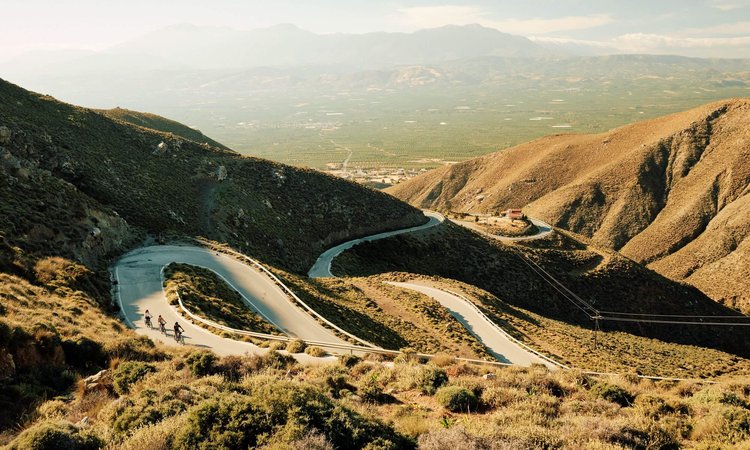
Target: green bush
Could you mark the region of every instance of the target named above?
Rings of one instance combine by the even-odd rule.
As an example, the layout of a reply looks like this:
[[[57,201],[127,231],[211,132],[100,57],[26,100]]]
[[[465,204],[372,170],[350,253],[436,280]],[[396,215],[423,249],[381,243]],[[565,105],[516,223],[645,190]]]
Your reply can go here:
[[[466,412],[472,409],[475,409],[477,405],[477,397],[473,392],[466,388],[459,386],[446,386],[438,389],[435,395],[437,402],[450,411],[455,412]]]
[[[285,369],[292,365],[296,364],[296,360],[291,356],[282,354],[276,351],[270,351],[260,357],[259,361],[263,368],[281,369]]]
[[[178,415],[187,409],[183,402],[174,398],[169,392],[159,398],[154,390],[143,390],[138,398],[129,398],[118,405],[112,425],[112,428],[119,433],[129,433],[142,427],[158,423],[166,418]]]
[[[205,351],[198,351],[190,354],[187,359],[187,363],[190,370],[193,375],[199,377],[210,375],[214,373],[216,369],[216,364],[217,358],[215,354]]]
[[[634,396],[620,386],[601,382],[602,383],[597,383],[592,387],[591,391],[595,396],[617,404],[623,407],[629,406],[633,404]]]
[[[252,448],[272,442],[277,443],[290,442],[313,430],[323,433],[335,448],[365,448],[369,443],[378,444],[393,443],[392,447],[376,446],[371,448],[407,448],[407,441],[395,433],[391,428],[380,423],[366,419],[354,412],[335,404],[320,391],[307,384],[280,381],[269,378],[249,381],[252,386],[248,394],[227,391],[201,403],[189,411],[186,425],[176,434],[174,448],[207,449],[223,449]]]
[[[383,387],[379,379],[378,374],[373,372],[368,375],[360,384],[358,388],[358,394],[364,401],[371,402],[378,402],[382,400],[383,396]]]
[[[715,386],[709,386],[694,394],[692,398],[693,401],[701,403],[716,403],[746,408],[750,408],[748,404],[734,392],[727,390],[723,387]]]
[[[448,375],[444,369],[431,365],[425,365],[422,369],[419,375],[418,383],[418,387],[423,394],[432,395],[436,393],[437,389],[445,385],[448,381]]]
[[[7,450],[92,450],[99,449],[103,444],[95,435],[89,434],[82,434],[75,426],[68,422],[42,422],[22,432],[7,448]]]
[[[119,365],[115,371],[113,377],[113,383],[115,390],[118,394],[123,395],[129,392],[131,385],[142,379],[147,375],[156,371],[156,369],[154,365],[148,363],[135,361],[128,361]]]
[[[295,339],[291,341],[290,340],[286,347],[286,351],[293,354],[296,353],[301,353],[305,351],[306,345],[302,340],[299,339]]]

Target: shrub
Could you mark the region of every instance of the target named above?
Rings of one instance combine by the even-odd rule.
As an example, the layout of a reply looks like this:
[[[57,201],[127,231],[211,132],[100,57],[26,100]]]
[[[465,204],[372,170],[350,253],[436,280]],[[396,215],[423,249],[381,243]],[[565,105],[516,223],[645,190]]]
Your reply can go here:
[[[523,399],[522,391],[512,388],[497,386],[489,386],[484,389],[480,397],[481,403],[492,408],[497,408],[504,407],[517,402]]]
[[[234,392],[226,392],[204,401],[189,411],[186,423],[177,434],[173,448],[220,449],[252,448],[268,443],[288,443],[296,440],[315,429],[325,435],[334,448],[364,448],[371,443],[397,442],[399,446],[374,448],[403,448],[406,440],[395,434],[391,428],[377,422],[366,419],[356,413],[335,404],[320,391],[307,384],[279,381],[269,377],[258,377],[246,381],[251,388],[247,395]]]
[[[372,371],[360,384],[358,388],[358,394],[364,401],[373,402],[378,402],[382,400],[383,394],[383,388],[381,383],[380,383],[378,374]]]
[[[617,404],[623,407],[630,406],[633,402],[634,398],[633,395],[623,388],[617,385],[601,382],[596,384],[592,387],[591,391],[595,396]]]
[[[186,410],[186,406],[184,402],[173,397],[172,393],[168,392],[160,396],[153,390],[149,389],[145,389],[135,398],[131,397],[124,401],[116,405],[116,410],[112,417],[112,426],[113,430],[119,433],[129,433],[136,429],[146,426],[158,423],[166,418],[172,417],[178,415]]]
[[[328,352],[320,347],[314,346],[310,346],[312,347],[308,347],[303,351],[307,354],[314,357],[324,357],[328,355]]]
[[[362,360],[358,356],[350,354],[341,354],[338,358],[339,364],[347,368],[352,368]]]
[[[363,450],[396,450],[399,448],[397,444],[387,439],[381,438],[377,438],[363,447]]]
[[[694,394],[692,400],[699,403],[713,404],[722,404],[748,408],[747,403],[734,392],[727,390],[722,386],[709,386]]]
[[[470,434],[461,426],[457,426],[444,429],[435,429],[419,436],[418,442],[420,450],[452,450],[475,449],[485,449],[494,448],[486,439]]]
[[[266,347],[270,350],[272,351],[276,351],[281,350],[285,348],[285,345],[281,342],[277,341],[273,342],[263,341],[267,343]]]
[[[400,349],[401,353],[394,359],[394,364],[410,364],[418,361],[417,351],[409,347]]]
[[[445,385],[448,381],[448,377],[445,370],[436,366],[430,365],[426,365],[421,370],[418,377],[418,387],[423,394],[432,395],[436,393],[437,389]]]
[[[215,374],[217,357],[213,353],[205,351],[198,351],[190,354],[187,359],[187,363],[191,373],[195,376],[199,377]]]
[[[276,351],[270,351],[265,354],[257,358],[261,368],[284,369],[295,364],[296,360],[291,356],[282,354]]]
[[[214,364],[215,372],[220,374],[230,381],[238,381],[243,376],[245,371],[242,357],[230,355],[222,358],[219,362]]]
[[[709,415],[696,424],[696,428],[693,438],[699,440],[703,440],[707,438],[712,438],[718,441],[730,444],[737,444],[750,439],[750,412],[746,409],[733,406],[721,406],[713,409]]]
[[[306,345],[302,340],[298,339],[294,339],[288,343],[286,347],[286,351],[293,354],[296,353],[301,353],[305,351]]]
[[[431,363],[439,367],[446,367],[455,364],[456,360],[455,356],[443,353],[438,353],[431,359]]]
[[[115,390],[118,394],[123,395],[129,392],[131,385],[142,379],[147,375],[156,371],[156,367],[151,364],[135,361],[129,361],[121,364],[117,367],[113,376],[113,383]]]
[[[108,358],[101,344],[86,337],[82,336],[74,340],[63,340],[62,345],[66,362],[77,369],[86,370],[99,369],[107,366]]]
[[[665,415],[672,413],[675,410],[663,399],[654,395],[648,394],[641,394],[636,399],[633,406],[638,409],[643,415],[654,419],[658,419]]]
[[[474,393],[468,389],[458,386],[447,386],[439,388],[434,396],[437,402],[450,411],[455,412],[466,412],[472,409],[475,409],[477,405],[477,399]]]
[[[173,448],[174,436],[178,429],[184,425],[185,420],[185,416],[181,415],[166,419],[154,424],[138,428],[117,448],[120,450],[169,450]]]
[[[21,433],[7,448],[7,450],[94,450],[101,447],[102,443],[95,435],[81,433],[75,426],[68,422],[63,422],[44,422],[37,424]]]

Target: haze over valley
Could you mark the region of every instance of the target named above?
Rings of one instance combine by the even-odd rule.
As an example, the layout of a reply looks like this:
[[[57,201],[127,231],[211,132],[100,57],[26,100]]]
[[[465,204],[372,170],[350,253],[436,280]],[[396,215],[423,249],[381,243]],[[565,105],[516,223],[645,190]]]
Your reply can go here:
[[[3,4],[0,49],[0,448],[12,450],[227,450],[255,448],[269,450],[750,449],[750,2],[742,0],[456,2],[442,5],[419,0],[393,2],[138,0],[126,2],[11,0]]]

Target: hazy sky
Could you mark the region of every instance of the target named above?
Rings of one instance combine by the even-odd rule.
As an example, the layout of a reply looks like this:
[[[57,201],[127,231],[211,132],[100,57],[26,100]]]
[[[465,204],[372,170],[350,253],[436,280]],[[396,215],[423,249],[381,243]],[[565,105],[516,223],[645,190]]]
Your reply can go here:
[[[539,40],[581,41],[626,52],[668,53],[693,55],[750,57],[750,0],[558,0],[470,1],[316,0],[2,0],[2,25],[0,29],[0,61],[33,50],[64,49],[84,49],[99,50],[170,25],[186,23],[248,29],[291,23],[312,31],[323,33],[343,32],[356,33],[375,31],[407,31],[450,24],[476,23]]]

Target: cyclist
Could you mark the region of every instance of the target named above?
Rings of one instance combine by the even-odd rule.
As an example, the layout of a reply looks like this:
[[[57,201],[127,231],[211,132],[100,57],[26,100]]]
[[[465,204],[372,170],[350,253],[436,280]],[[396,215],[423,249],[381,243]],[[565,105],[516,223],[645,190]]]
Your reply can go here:
[[[166,326],[166,321],[160,314],[157,320],[161,332],[166,335],[166,331],[165,324]]]
[[[175,322],[173,329],[174,331],[174,337],[177,342],[180,342],[182,337],[182,333],[184,332],[184,329],[180,326],[178,322]]]
[[[152,321],[151,323],[152,316],[148,309],[147,309],[144,314],[145,325],[149,328],[152,328]]]

